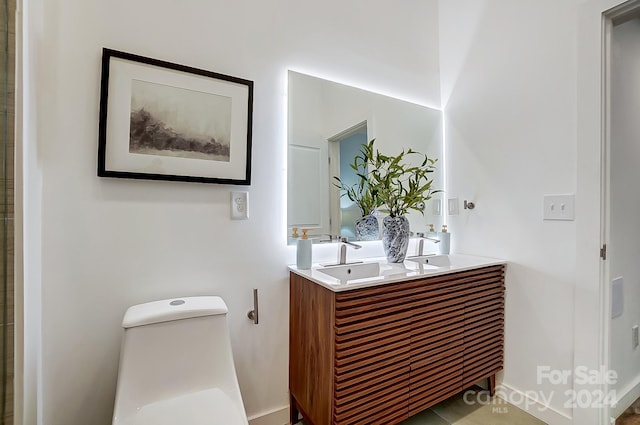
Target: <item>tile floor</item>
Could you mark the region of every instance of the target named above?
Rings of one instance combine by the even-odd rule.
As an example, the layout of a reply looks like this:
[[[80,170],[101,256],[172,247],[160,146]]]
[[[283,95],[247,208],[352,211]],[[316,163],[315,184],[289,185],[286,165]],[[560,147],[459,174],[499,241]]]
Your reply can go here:
[[[482,396],[476,396],[477,392],[468,394],[465,398],[464,392],[434,406],[427,410],[416,415],[401,423],[401,425],[546,425],[545,423],[524,411],[496,397],[489,400]]]
[[[483,405],[478,404],[474,405],[465,402],[464,393],[445,401],[401,423],[400,425],[526,425],[546,425],[544,422],[500,399],[494,399]],[[614,425],[640,425],[640,398],[617,419]],[[473,397],[467,397],[468,400],[473,400]]]
[[[464,392],[459,395],[446,400],[404,421],[399,425],[546,425],[546,423],[518,408],[496,397],[488,401],[483,397],[475,397],[476,393],[468,395],[465,400]],[[478,400],[482,402],[473,403]]]
[[[494,398],[487,403],[465,403],[464,392],[436,405],[404,421],[399,425],[545,425],[547,424],[524,411],[498,398]],[[620,416],[616,420],[615,425],[640,425],[640,398]],[[483,398],[476,398],[472,395],[467,396],[466,400],[486,400]],[[299,422],[299,425],[304,425],[304,422]]]

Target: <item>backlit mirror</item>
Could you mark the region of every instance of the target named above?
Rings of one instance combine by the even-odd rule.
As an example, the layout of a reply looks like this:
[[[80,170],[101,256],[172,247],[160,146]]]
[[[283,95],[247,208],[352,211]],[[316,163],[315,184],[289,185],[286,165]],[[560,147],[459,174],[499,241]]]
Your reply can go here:
[[[287,223],[290,236],[292,228],[310,228],[309,234],[327,241],[330,235],[347,237],[355,241],[354,223],[361,215],[359,208],[355,205],[334,186],[332,176],[339,176],[343,182],[355,181],[354,171],[349,167],[362,144],[376,138],[375,147],[385,155],[395,155],[409,148],[437,159],[436,171],[429,176],[433,179],[432,189],[442,189],[442,115],[440,110],[296,72],[289,70],[288,79],[288,214]],[[428,224],[434,224],[438,230],[442,223],[441,194],[437,194],[425,205],[424,216],[417,212],[409,213],[408,218],[413,232],[428,232]],[[290,242],[296,241],[289,237]]]

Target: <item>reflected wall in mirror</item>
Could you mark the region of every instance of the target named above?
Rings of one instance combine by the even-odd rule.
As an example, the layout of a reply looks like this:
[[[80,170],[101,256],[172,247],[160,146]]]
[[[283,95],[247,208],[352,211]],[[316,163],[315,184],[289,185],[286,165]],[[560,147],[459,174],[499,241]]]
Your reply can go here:
[[[442,189],[442,114],[440,110],[296,72],[288,71],[288,213],[287,224],[290,237],[292,228],[311,228],[309,234],[322,240],[330,239],[328,235],[348,237],[355,240],[354,222],[362,216],[360,209],[333,184],[335,175],[343,181],[355,183],[357,178],[350,166],[362,145],[375,138],[376,149],[387,155],[395,155],[409,148],[425,154],[430,158],[437,158],[436,171],[429,176],[433,181],[432,189]],[[438,230],[442,223],[441,194],[437,194],[425,205],[424,215],[412,211],[408,216],[412,232],[428,232],[428,224],[434,224]],[[295,239],[289,238],[290,244]]]

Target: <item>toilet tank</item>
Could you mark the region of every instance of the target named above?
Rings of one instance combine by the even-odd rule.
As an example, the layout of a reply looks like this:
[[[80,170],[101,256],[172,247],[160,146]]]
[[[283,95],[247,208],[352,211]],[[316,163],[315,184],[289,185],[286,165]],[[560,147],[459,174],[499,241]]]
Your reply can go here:
[[[220,297],[204,296],[156,301],[129,307],[121,324],[125,328],[121,350],[114,418],[131,416],[141,407],[157,401],[212,388],[217,388],[224,392],[238,408],[244,411],[235,372],[226,318],[227,306]]]

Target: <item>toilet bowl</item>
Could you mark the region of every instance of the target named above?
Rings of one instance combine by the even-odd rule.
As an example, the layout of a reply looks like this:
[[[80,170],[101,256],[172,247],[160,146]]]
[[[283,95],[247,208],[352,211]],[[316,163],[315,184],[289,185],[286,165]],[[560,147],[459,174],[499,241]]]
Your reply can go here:
[[[202,296],[157,301],[133,306],[126,311],[122,324],[125,330],[122,343],[113,421],[113,425],[248,425],[235,371],[226,318],[227,306],[219,296]]]

